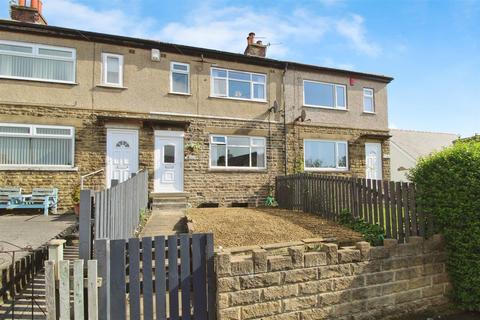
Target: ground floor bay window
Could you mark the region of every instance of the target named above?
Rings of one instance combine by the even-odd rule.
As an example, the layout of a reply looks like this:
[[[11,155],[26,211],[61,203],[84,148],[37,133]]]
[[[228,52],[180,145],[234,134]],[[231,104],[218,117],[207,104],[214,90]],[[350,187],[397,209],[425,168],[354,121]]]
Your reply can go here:
[[[72,168],[74,159],[74,127],[48,126],[23,124],[0,123],[0,169],[17,168],[38,168],[42,169],[61,168]]]
[[[339,171],[348,169],[348,143],[345,141],[313,140],[304,140],[304,169],[307,171],[324,170],[328,170],[332,171],[337,170]]]
[[[210,168],[250,169],[262,169],[266,168],[266,139],[262,137],[234,136],[216,135],[212,135],[210,138]]]

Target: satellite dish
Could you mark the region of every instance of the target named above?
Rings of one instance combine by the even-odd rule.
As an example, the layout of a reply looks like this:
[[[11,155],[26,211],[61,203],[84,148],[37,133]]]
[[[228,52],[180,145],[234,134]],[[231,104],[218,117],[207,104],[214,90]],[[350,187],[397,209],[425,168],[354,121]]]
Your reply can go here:
[[[279,112],[279,106],[276,100],[275,100],[272,107],[271,106],[269,110],[270,112],[273,111],[275,113]]]
[[[303,109],[301,113],[301,114],[300,118],[303,123],[306,119],[306,111]]]
[[[276,100],[275,100],[273,105],[273,109],[274,113],[277,113],[279,110],[279,106]]]

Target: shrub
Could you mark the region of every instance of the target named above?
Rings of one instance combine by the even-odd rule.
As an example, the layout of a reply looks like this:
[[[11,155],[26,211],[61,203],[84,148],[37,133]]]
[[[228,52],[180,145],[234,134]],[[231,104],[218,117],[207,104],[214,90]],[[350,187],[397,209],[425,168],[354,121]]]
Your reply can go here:
[[[410,179],[418,185],[417,200],[425,212],[433,215],[436,226],[445,236],[448,255],[447,265],[453,287],[453,299],[460,306],[467,310],[480,311],[480,142],[471,141],[457,143],[453,146],[420,160],[410,174]]]
[[[76,185],[72,191],[71,196],[72,203],[75,205],[80,203],[80,196],[81,188],[79,183],[78,185]]]
[[[385,233],[384,229],[380,226],[376,224],[370,224],[366,222],[360,218],[354,218],[349,211],[344,209],[341,213],[339,220],[340,224],[344,225],[348,227],[357,232],[361,233],[364,240],[375,246],[382,245],[385,237]]]

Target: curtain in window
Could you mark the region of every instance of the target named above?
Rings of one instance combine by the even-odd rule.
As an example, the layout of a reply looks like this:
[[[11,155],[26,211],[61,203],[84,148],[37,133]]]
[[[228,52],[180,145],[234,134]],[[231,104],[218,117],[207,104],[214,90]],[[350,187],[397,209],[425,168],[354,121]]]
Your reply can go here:
[[[0,137],[0,164],[19,165],[72,165],[73,161],[72,156],[72,139],[38,138],[8,137]]]
[[[74,81],[74,62],[72,61],[55,60],[49,59],[28,57],[7,55],[8,54],[0,54],[0,75],[5,76],[42,79],[47,80],[70,81]]]

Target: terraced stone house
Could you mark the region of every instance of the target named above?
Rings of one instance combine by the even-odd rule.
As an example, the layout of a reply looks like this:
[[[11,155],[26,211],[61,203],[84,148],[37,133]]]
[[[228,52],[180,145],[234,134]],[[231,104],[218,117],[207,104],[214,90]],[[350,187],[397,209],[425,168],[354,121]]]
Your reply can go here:
[[[255,40],[253,32],[248,35],[246,53],[240,54],[134,38],[48,26],[41,12],[41,2],[33,1],[30,7],[22,1],[11,7],[12,20],[0,20],[0,186],[19,186],[28,191],[33,187],[57,187],[60,192],[60,208],[71,208],[70,194],[83,175],[104,169],[85,180],[85,185],[96,188],[110,185],[112,179],[124,180],[143,167],[149,171],[152,196],[182,197],[193,207],[213,203],[223,206],[238,205],[260,205],[273,187],[276,175],[304,171],[389,179],[389,163],[387,109],[387,85],[393,78],[384,76],[270,59],[266,57],[267,46]]]

